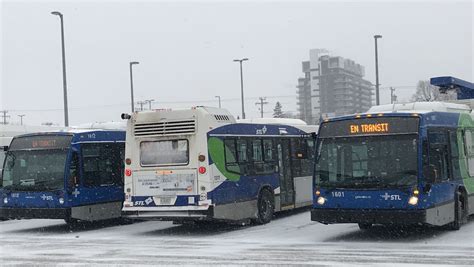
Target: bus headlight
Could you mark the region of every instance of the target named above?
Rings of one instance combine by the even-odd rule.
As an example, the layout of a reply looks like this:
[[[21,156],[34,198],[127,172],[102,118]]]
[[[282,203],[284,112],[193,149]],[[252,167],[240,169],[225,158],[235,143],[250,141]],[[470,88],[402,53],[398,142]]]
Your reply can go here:
[[[63,198],[59,198],[59,202],[61,205],[64,204],[64,199]]]
[[[317,203],[320,205],[324,205],[326,200],[325,198],[320,196],[319,198],[318,196]]]
[[[6,196],[3,200],[4,205],[5,204],[8,204],[8,199]]]
[[[411,205],[417,205],[418,201],[418,197],[416,196],[412,196],[411,198],[410,196],[408,203]]]

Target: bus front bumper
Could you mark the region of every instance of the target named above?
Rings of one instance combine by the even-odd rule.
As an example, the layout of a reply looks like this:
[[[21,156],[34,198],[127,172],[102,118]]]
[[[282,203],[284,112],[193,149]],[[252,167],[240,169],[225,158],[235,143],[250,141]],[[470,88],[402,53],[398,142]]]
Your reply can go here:
[[[345,209],[313,209],[311,211],[311,220],[325,224],[342,223],[361,223],[384,224],[422,224],[427,223],[427,217],[426,210],[379,210],[371,209],[373,210]]]
[[[0,207],[0,218],[5,219],[63,219],[67,218],[70,213],[70,208],[12,208]]]

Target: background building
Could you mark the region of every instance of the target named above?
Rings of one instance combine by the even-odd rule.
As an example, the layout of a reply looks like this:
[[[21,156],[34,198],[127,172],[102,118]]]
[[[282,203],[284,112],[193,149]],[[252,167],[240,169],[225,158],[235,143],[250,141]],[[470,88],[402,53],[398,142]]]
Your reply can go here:
[[[372,83],[363,79],[365,72],[365,68],[352,60],[343,58],[338,56],[330,56],[327,50],[321,49],[312,49],[310,52],[310,60],[302,62],[302,69],[305,76],[298,79],[297,101],[299,118],[310,124],[318,124],[321,118],[364,112],[368,110],[372,104]]]

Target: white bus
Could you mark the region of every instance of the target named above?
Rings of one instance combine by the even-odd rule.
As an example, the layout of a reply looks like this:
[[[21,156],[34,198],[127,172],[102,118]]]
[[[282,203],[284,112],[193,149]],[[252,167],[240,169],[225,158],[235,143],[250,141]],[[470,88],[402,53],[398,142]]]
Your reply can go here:
[[[128,119],[126,138],[125,167],[125,180],[124,184],[125,198],[122,215],[133,218],[167,220],[179,222],[187,220],[219,220],[239,222],[252,220],[258,223],[266,223],[272,220],[273,212],[311,205],[312,195],[312,167],[314,140],[310,133],[315,133],[317,128],[301,124],[294,126],[281,124],[276,121],[264,124],[256,123],[237,123],[227,110],[207,107],[196,107],[188,110],[165,110],[136,112],[131,115],[123,114],[121,118]]]

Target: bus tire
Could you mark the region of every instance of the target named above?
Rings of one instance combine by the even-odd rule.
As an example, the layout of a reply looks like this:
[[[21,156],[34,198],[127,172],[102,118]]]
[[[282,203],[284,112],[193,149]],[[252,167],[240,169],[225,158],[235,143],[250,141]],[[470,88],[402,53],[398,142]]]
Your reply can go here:
[[[463,198],[463,195],[461,191],[457,191],[455,194],[454,201],[454,221],[449,224],[448,227],[451,230],[458,230],[460,229],[462,224],[467,220],[467,218],[465,210],[465,198]]]
[[[272,219],[274,211],[274,195],[269,189],[265,188],[260,192],[257,203],[257,219],[255,220],[257,224],[264,224],[269,223]]]
[[[65,223],[71,227],[77,226],[79,222],[79,220],[77,219],[71,218],[69,215],[68,217],[64,219]]]
[[[367,230],[371,229],[373,225],[370,223],[358,223],[359,229],[362,230]]]

